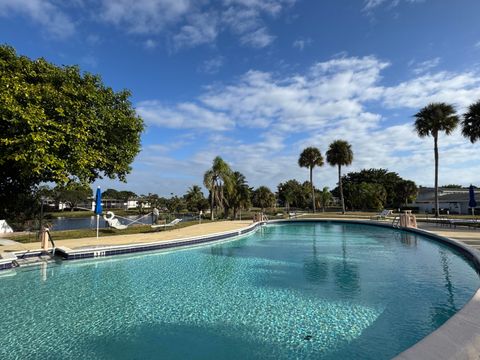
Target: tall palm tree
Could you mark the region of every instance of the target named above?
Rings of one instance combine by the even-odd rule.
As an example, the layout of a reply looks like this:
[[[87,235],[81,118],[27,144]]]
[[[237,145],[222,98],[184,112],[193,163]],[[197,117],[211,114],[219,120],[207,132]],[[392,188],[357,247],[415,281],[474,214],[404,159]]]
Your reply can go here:
[[[313,170],[315,166],[319,166],[319,167],[323,166],[324,162],[323,158],[319,149],[315,147],[306,147],[302,152],[298,160],[299,167],[304,167],[309,169],[310,175],[310,181],[312,198],[313,212],[315,213],[316,209],[315,202],[315,194],[313,180]]]
[[[450,135],[458,125],[459,119],[453,106],[445,103],[432,103],[421,109],[417,114],[413,115],[416,119],[415,124],[415,128],[420,138],[421,137],[432,136],[434,140],[435,177],[435,216],[438,217],[439,213],[438,188],[438,165],[439,161],[438,144],[438,140],[439,132],[444,131],[446,135]]]
[[[204,183],[205,187],[209,190],[210,194],[210,200],[211,220],[213,220],[214,216],[213,212],[215,203],[217,205],[223,206],[224,202],[224,189],[225,187],[229,188],[231,184],[230,178],[231,176],[231,170],[229,166],[221,157],[217,156],[213,161],[212,168],[206,171],[204,175]]]
[[[338,166],[338,175],[339,181],[338,181],[340,192],[341,201],[342,207],[342,214],[345,214],[345,205],[343,191],[341,175],[341,169],[342,165],[347,166],[351,164],[353,160],[353,153],[350,145],[347,141],[341,140],[336,140],[331,143],[328,150],[326,154],[327,162],[332,166]]]
[[[463,136],[469,139],[471,143],[475,143],[476,141],[480,140],[480,100],[475,103],[469,106],[468,111],[463,115],[464,119],[462,123],[462,132]]]
[[[244,175],[237,171],[234,171],[231,176],[231,186],[229,190],[226,194],[226,199],[227,197],[229,207],[233,208],[233,219],[236,219],[239,209],[246,208],[250,207],[251,190],[248,184]]]

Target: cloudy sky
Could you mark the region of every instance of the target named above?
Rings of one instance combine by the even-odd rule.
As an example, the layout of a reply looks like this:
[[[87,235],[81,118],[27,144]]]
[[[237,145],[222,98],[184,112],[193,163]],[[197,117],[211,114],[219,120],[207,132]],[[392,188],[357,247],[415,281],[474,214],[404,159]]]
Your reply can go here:
[[[0,0],[0,41],[16,48],[18,52],[32,58],[43,57],[57,64],[79,64],[84,70],[100,74],[106,84],[116,89],[128,88],[133,92],[132,102],[148,126],[142,138],[142,150],[135,161],[127,184],[106,180],[98,181],[95,185],[131,190],[138,193],[181,194],[192,184],[201,184],[203,175],[216,155],[220,155],[235,169],[244,173],[252,186],[266,185],[274,189],[279,182],[294,178],[304,182],[308,177],[308,171],[297,166],[298,155],[305,146],[318,146],[323,154],[332,140],[345,139],[353,145],[354,163],[344,171],[375,167],[387,168],[426,187],[433,184],[433,139],[418,139],[413,130],[413,114],[430,102],[444,101],[454,104],[459,113],[480,97],[480,1],[473,0],[183,0]],[[453,136],[440,138],[440,183],[480,184],[480,163],[477,158],[479,144],[471,145],[456,132]],[[315,185],[335,187],[337,170],[327,165],[315,171]]]

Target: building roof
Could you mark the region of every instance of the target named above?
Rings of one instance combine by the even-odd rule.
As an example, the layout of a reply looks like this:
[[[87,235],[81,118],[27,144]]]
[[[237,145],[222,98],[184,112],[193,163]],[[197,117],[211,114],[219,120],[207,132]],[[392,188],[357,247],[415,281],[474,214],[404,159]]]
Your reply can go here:
[[[439,188],[439,202],[469,202],[469,188]],[[416,203],[427,203],[434,202],[435,197],[434,194],[434,188],[420,188],[417,196]],[[475,198],[480,200],[480,189],[475,189]]]

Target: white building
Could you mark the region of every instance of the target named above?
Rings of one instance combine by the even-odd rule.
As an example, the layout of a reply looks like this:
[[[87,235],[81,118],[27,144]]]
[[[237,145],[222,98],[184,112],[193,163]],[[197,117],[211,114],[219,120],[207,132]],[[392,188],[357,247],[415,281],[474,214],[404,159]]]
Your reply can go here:
[[[471,210],[469,207],[469,188],[439,188],[438,194],[439,196],[439,206],[442,212],[448,211],[449,214],[471,214]],[[435,197],[434,188],[423,188],[419,188],[416,200],[408,206],[419,207],[419,213],[433,213],[435,208]],[[475,189],[475,198],[480,206],[480,189]]]

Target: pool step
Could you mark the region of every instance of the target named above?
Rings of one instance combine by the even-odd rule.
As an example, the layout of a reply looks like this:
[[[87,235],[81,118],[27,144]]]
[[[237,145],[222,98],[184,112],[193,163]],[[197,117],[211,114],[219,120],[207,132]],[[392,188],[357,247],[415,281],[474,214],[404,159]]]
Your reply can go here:
[[[42,263],[46,263],[55,261],[54,256],[48,253],[44,253],[36,256],[24,257],[25,258],[20,257],[17,257],[17,261],[16,259],[14,265],[17,266],[21,266],[19,267],[26,266],[37,265]]]

